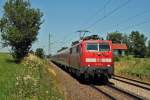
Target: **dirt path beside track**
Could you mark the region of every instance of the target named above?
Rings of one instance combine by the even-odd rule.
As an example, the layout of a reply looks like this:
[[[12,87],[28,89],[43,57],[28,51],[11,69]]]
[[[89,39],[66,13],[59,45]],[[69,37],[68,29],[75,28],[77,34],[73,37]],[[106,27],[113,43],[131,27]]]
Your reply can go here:
[[[95,90],[91,87],[89,85],[83,84],[82,84],[67,73],[65,72],[61,69],[52,63],[50,61],[50,64],[56,73],[56,75],[59,85],[59,87],[63,92],[67,100],[108,100],[110,99],[103,94],[102,93]]]

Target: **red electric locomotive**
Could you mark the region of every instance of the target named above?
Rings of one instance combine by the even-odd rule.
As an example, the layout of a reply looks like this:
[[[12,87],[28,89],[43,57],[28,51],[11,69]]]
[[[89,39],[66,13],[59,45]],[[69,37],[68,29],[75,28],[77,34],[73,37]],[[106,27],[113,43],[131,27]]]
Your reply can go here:
[[[58,64],[62,65],[71,72],[75,74],[79,77],[84,76],[86,77],[91,76],[97,77],[102,76],[107,76],[107,78],[111,78],[111,77],[114,73],[114,61],[113,57],[112,42],[107,40],[94,39],[90,38],[91,39],[84,39],[77,43],[71,46],[71,47],[59,52],[55,55],[52,57],[52,61]]]

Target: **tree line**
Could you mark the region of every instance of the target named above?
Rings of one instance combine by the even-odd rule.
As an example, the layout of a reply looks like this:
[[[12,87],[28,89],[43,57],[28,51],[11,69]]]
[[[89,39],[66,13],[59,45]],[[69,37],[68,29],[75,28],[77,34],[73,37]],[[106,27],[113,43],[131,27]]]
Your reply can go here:
[[[128,54],[131,55],[135,55],[133,56],[143,58],[146,57],[150,57],[150,40],[148,40],[148,38],[142,33],[138,31],[132,31],[130,34],[126,35],[128,34],[124,34],[120,32],[116,31],[117,32],[112,32],[108,33],[106,39],[108,40],[112,40],[113,43],[125,43],[128,47]]]

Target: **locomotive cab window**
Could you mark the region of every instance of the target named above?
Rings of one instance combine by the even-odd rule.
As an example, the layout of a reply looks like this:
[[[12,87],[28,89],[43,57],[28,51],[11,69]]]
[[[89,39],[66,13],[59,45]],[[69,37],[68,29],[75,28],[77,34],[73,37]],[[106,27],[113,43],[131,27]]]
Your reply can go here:
[[[110,51],[110,47],[109,43],[100,43],[99,46],[99,51],[103,51],[101,52],[106,51]]]
[[[96,43],[87,43],[87,50],[92,51],[98,51],[98,44]]]

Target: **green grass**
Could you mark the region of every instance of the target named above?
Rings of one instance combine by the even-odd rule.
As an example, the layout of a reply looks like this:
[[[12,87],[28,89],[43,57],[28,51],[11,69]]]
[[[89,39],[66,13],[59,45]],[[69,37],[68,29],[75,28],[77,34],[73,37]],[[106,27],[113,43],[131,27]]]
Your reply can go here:
[[[22,69],[23,70],[22,64],[16,64],[14,63],[12,58],[9,54],[5,53],[0,53],[0,100],[9,100],[11,99],[11,95],[13,91],[15,84],[16,77],[19,73]]]
[[[40,59],[32,55],[31,55],[24,60],[21,64],[17,64],[15,63],[10,55],[6,53],[0,53],[0,100],[41,100],[64,100],[64,98],[60,91],[57,87],[57,82],[55,77],[56,76],[51,73],[48,72],[47,68],[48,64],[47,61]]]
[[[118,62],[115,62],[115,73],[117,74],[121,74],[135,77],[143,79],[144,78],[150,79],[150,58],[135,58],[131,56],[126,57],[120,58]]]

